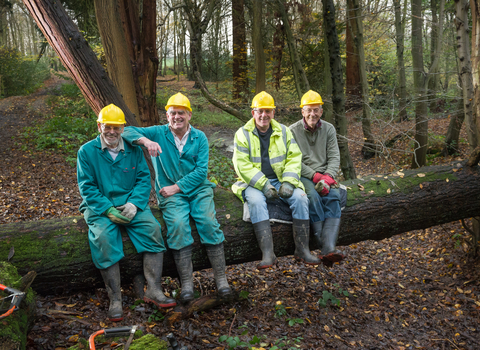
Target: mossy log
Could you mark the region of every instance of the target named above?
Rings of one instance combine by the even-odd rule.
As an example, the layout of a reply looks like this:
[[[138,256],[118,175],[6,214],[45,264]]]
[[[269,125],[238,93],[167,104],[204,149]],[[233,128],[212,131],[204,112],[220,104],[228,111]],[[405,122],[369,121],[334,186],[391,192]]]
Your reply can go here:
[[[338,245],[346,245],[367,240],[379,240],[412,230],[421,229],[478,215],[480,208],[480,171],[478,166],[468,168],[461,163],[431,167],[385,175],[373,175],[342,183],[349,187],[347,205],[342,214],[342,222]],[[87,237],[87,226],[81,216],[30,222],[20,222],[0,226],[0,260],[6,260],[10,248],[14,246],[15,254],[11,260],[21,274],[34,269],[38,274],[32,286],[37,293],[59,293],[102,286],[101,276],[92,263]],[[228,265],[260,260],[261,256],[251,224],[242,220],[243,205],[231,192],[217,188],[215,192],[215,202],[218,220],[226,237],[225,248],[226,261]],[[125,258],[121,262],[122,283],[131,283],[134,276],[142,272],[142,261],[126,235],[124,241]],[[277,223],[272,226],[276,256],[292,255],[295,250],[290,225]],[[194,228],[193,233],[195,239],[193,257],[194,270],[198,270],[210,267],[204,248],[199,242],[199,238]],[[164,276],[177,276],[175,265],[171,252],[167,251],[164,260]],[[164,235],[166,230],[158,210],[154,210],[155,215],[159,218]],[[319,248],[312,244],[311,249]]]
[[[16,269],[14,266],[5,261],[0,261],[0,283],[8,287],[13,288],[26,293],[21,302],[18,309],[11,314],[0,319],[0,350],[10,350],[25,349],[27,341],[27,334],[33,325],[34,317],[36,310],[36,305],[35,294],[30,286],[35,277],[35,272],[31,271],[21,278],[20,278]],[[0,291],[0,299],[4,299],[0,301],[0,314],[4,314],[10,308],[11,298],[7,298],[7,294]]]

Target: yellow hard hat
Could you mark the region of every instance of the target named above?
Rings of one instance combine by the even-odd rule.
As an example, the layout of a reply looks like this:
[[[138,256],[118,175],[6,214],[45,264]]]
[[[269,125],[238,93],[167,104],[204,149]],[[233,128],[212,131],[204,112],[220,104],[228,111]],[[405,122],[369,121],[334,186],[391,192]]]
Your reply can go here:
[[[274,100],[272,96],[264,91],[261,92],[254,97],[252,101],[251,108],[265,108],[274,109],[275,107]]]
[[[306,105],[317,104],[323,105],[324,104],[321,97],[317,92],[310,90],[302,96],[300,108],[302,108]]]
[[[170,97],[164,109],[168,111],[169,108],[174,106],[187,108],[191,113],[192,111],[189,99],[181,93],[178,93]]]
[[[98,116],[97,122],[99,123],[110,124],[126,124],[125,117],[125,116],[123,112],[120,108],[113,104],[109,104],[109,105],[103,108],[100,112]]]

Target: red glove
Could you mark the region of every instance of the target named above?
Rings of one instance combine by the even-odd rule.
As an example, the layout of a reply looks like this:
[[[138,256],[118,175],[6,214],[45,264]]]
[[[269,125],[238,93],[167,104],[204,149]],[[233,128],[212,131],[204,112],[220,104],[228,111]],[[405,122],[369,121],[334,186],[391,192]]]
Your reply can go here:
[[[317,172],[314,176],[312,180],[314,184],[317,184],[319,181],[324,180],[325,183],[328,184],[329,187],[336,185],[337,185],[337,183],[330,175],[324,174]]]
[[[315,190],[321,195],[319,196],[324,196],[328,195],[330,190],[330,186],[322,179],[315,185]]]
[[[321,180],[323,175],[321,173],[317,172],[316,172],[313,177],[312,180],[314,184],[316,184]]]

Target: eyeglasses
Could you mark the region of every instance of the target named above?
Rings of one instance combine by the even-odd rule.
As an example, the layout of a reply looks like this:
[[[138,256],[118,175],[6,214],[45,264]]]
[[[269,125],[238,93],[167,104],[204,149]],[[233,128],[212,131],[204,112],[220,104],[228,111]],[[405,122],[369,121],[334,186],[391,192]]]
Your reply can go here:
[[[315,109],[306,108],[308,109],[303,109],[307,114],[311,114],[313,112],[314,114],[318,114],[323,110],[319,108],[313,108]]]
[[[179,115],[180,116],[184,116],[186,113],[187,112],[182,110],[180,111],[168,111],[168,114],[171,116]]]
[[[102,124],[101,123],[101,128],[105,133],[105,131],[109,132],[113,131],[117,132],[121,132],[123,130],[123,126],[113,126]]]
[[[268,115],[272,114],[274,110],[272,109],[254,109],[254,111],[261,115],[262,114],[266,114]]]

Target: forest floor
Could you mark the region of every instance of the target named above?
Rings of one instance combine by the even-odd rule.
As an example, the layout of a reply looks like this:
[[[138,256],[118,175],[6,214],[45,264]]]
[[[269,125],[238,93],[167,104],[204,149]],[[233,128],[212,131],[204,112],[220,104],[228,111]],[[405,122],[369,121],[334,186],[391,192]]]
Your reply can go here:
[[[248,297],[240,301],[197,314],[193,318],[179,322],[172,328],[167,328],[161,320],[161,315],[151,307],[136,303],[132,290],[124,290],[124,321],[114,324],[106,320],[108,300],[104,289],[68,295],[39,296],[37,304],[39,311],[33,328],[28,336],[28,349],[65,349],[76,344],[79,337],[86,338],[100,328],[136,324],[146,333],[152,333],[162,338],[172,331],[179,343],[190,349],[228,349],[227,343],[218,339],[223,336],[236,337],[258,349],[276,347],[283,349],[480,349],[480,259],[469,254],[470,237],[459,221],[422,230],[413,231],[380,241],[367,241],[343,247],[347,259],[331,268],[320,266],[305,266],[294,261],[291,256],[280,258],[278,267],[261,271],[256,270],[254,262],[227,267],[227,278],[236,291],[248,291]],[[0,162],[0,224],[29,220],[40,220],[78,214],[79,197],[75,168],[68,165],[62,155],[23,147],[19,134],[23,127],[42,121],[49,111],[45,101],[61,81],[53,77],[39,92],[25,97],[11,97],[0,101]],[[386,157],[363,160],[361,154],[362,139],[361,124],[351,112],[349,118],[350,149],[357,175],[388,173],[399,169],[398,164],[409,164],[412,155],[405,152],[411,136],[404,137],[395,144],[396,150]],[[413,132],[413,122],[393,123],[379,121],[373,125],[374,133],[387,141],[402,131]],[[214,292],[214,283],[211,270],[194,272],[196,289],[205,294]],[[441,112],[429,121],[430,133],[445,136],[449,120]],[[466,157],[467,147],[463,144],[457,157],[435,157],[431,164],[439,164]],[[97,349],[115,349],[118,343],[97,343]],[[177,282],[164,286],[166,292],[172,294]],[[171,91],[190,86],[185,81],[180,87],[173,82]],[[64,313],[50,313],[49,309],[60,310]],[[226,138],[236,130],[226,131]],[[213,133],[206,128],[207,135]]]

